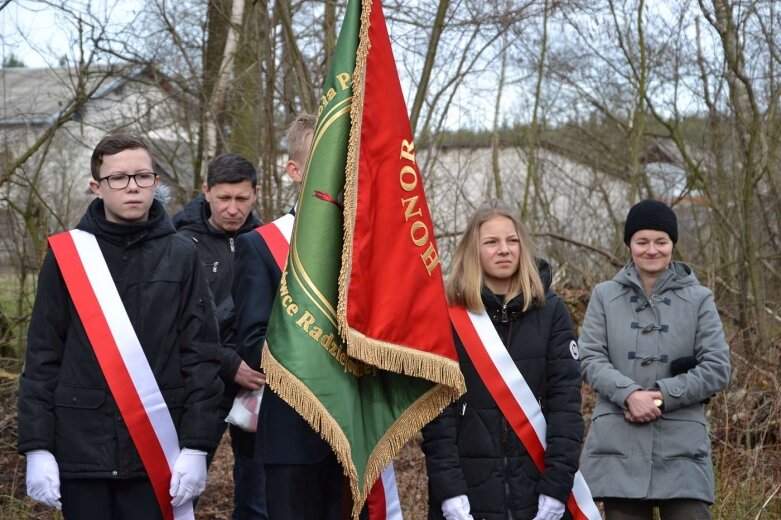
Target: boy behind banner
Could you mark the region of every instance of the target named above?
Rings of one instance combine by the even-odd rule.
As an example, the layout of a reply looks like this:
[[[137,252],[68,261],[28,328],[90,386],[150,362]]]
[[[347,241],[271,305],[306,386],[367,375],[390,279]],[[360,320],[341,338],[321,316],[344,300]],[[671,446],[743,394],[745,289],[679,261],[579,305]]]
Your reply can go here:
[[[135,358],[148,366],[171,416],[181,449],[171,469],[170,502],[176,509],[204,490],[206,476],[205,452],[217,446],[217,408],[222,392],[217,359],[218,337],[213,302],[190,239],[177,235],[161,203],[153,198],[159,180],[151,154],[144,141],[129,135],[107,135],[92,153],[90,188],[96,196],[76,228],[95,237],[145,358]],[[61,508],[66,519],[112,518],[117,519],[162,518],[167,505],[155,494],[124,415],[108,385],[117,375],[105,371],[96,354],[101,345],[93,345],[63,278],[63,267],[50,249],[42,266],[29,332],[24,372],[19,380],[19,452],[27,456],[27,495],[49,507]],[[118,309],[100,308],[104,314],[116,313]]]

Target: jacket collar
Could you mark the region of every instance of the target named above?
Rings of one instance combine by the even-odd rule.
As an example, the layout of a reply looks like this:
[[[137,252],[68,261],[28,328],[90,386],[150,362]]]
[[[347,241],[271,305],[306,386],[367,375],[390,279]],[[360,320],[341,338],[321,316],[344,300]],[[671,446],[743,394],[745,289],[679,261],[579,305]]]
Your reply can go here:
[[[86,212],[76,227],[81,230],[86,231],[113,243],[125,246],[130,245],[145,238],[155,238],[176,232],[161,202],[155,199],[150,208],[148,221],[124,224],[108,221],[105,216],[104,200],[96,198],[90,204]]]
[[[692,269],[688,264],[681,262],[673,261],[668,268],[662,273],[656,281],[654,288],[654,294],[660,294],[665,291],[669,290],[678,289],[691,285],[695,285],[699,283]],[[637,273],[634,263],[630,260],[615,276],[613,280],[626,287],[632,288],[643,295],[645,291]]]

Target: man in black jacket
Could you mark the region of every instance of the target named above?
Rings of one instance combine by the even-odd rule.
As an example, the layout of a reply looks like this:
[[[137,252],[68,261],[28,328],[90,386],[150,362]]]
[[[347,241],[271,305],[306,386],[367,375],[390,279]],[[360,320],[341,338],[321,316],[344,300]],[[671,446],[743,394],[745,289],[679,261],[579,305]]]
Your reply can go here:
[[[265,381],[265,375],[251,368],[236,352],[233,300],[231,296],[235,242],[238,235],[252,230],[262,224],[251,211],[258,194],[256,169],[248,160],[237,154],[223,154],[210,161],[202,192],[172,219],[179,233],[192,239],[217,305],[221,342],[219,351],[220,365],[220,376],[226,386],[220,409],[220,426],[223,433],[226,425],[224,419],[239,388],[259,389]],[[266,518],[263,465],[238,452],[237,446],[246,435],[232,425],[231,436],[234,454],[234,520],[262,520]]]
[[[37,501],[62,510],[68,520],[104,518],[163,518],[162,509],[184,506],[204,490],[206,478],[206,454],[218,445],[217,410],[223,388],[217,375],[218,332],[213,302],[191,241],[177,235],[161,203],[153,199],[159,180],[151,154],[143,140],[127,135],[106,136],[92,152],[90,188],[96,195],[75,231],[50,237],[52,247],[43,262],[28,335],[25,368],[19,383],[18,450],[27,457],[27,493]],[[165,458],[141,458],[156,441],[164,449]],[[83,293],[96,294],[94,312],[85,312]],[[72,281],[84,281],[98,273],[103,273],[102,283],[89,280],[78,291]],[[93,248],[91,257],[75,246],[77,238]],[[101,323],[107,323],[112,334],[95,335]],[[128,408],[128,394],[138,398],[139,408]],[[111,306],[97,295],[106,293],[117,298]],[[63,247],[58,237],[72,240],[73,250]],[[75,260],[62,252],[78,251]],[[119,363],[106,364],[107,354]],[[127,385],[127,373],[134,383]]]

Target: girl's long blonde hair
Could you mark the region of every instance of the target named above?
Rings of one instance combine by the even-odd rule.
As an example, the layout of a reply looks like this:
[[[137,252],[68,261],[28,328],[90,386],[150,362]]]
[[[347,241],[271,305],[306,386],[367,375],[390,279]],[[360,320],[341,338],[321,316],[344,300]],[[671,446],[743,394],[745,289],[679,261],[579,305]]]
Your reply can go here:
[[[480,264],[479,243],[479,232],[482,225],[493,218],[499,216],[510,219],[513,223],[520,242],[520,257],[519,268],[511,282],[509,292],[504,296],[506,303],[520,294],[524,294],[523,311],[529,310],[535,303],[541,305],[545,302],[545,292],[535,260],[535,247],[527,229],[514,214],[510,207],[499,200],[491,199],[480,206],[472,215],[455,252],[450,276],[446,286],[447,299],[451,305],[460,305],[471,311],[478,312],[485,309],[481,297],[481,289],[484,283],[484,274]]]

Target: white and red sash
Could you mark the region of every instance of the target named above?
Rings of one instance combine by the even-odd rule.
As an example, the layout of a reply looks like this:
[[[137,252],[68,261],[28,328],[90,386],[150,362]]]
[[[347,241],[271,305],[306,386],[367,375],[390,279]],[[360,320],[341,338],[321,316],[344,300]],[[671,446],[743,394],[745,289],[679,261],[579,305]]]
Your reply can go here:
[[[403,520],[398,492],[397,483],[392,461],[383,471],[371,490],[366,503],[370,520]]]
[[[461,307],[450,307],[451,321],[475,368],[502,412],[532,458],[539,470],[543,471],[545,466],[546,422],[538,402],[503,343],[486,312],[478,314],[468,311]],[[572,491],[566,505],[575,520],[600,520],[601,517],[582,474],[578,470],[575,475]]]
[[[291,240],[295,216],[289,213],[267,224],[255,228],[255,231],[260,234],[269,248],[280,270],[284,272]]]
[[[111,392],[147,472],[165,520],[190,520],[194,518],[192,502],[187,502],[176,508],[172,507],[169,492],[172,468],[180,452],[179,440],[171,415],[117,290],[116,286],[94,235],[80,230],[74,230],[49,236],[49,242],[74,305],[91,344]]]
[[[392,461],[383,471],[373,486],[366,502],[370,520],[403,520],[395,475]],[[265,241],[280,270],[284,273],[290,246],[290,240],[293,232],[294,218],[293,214],[287,214],[282,217],[255,229]]]

